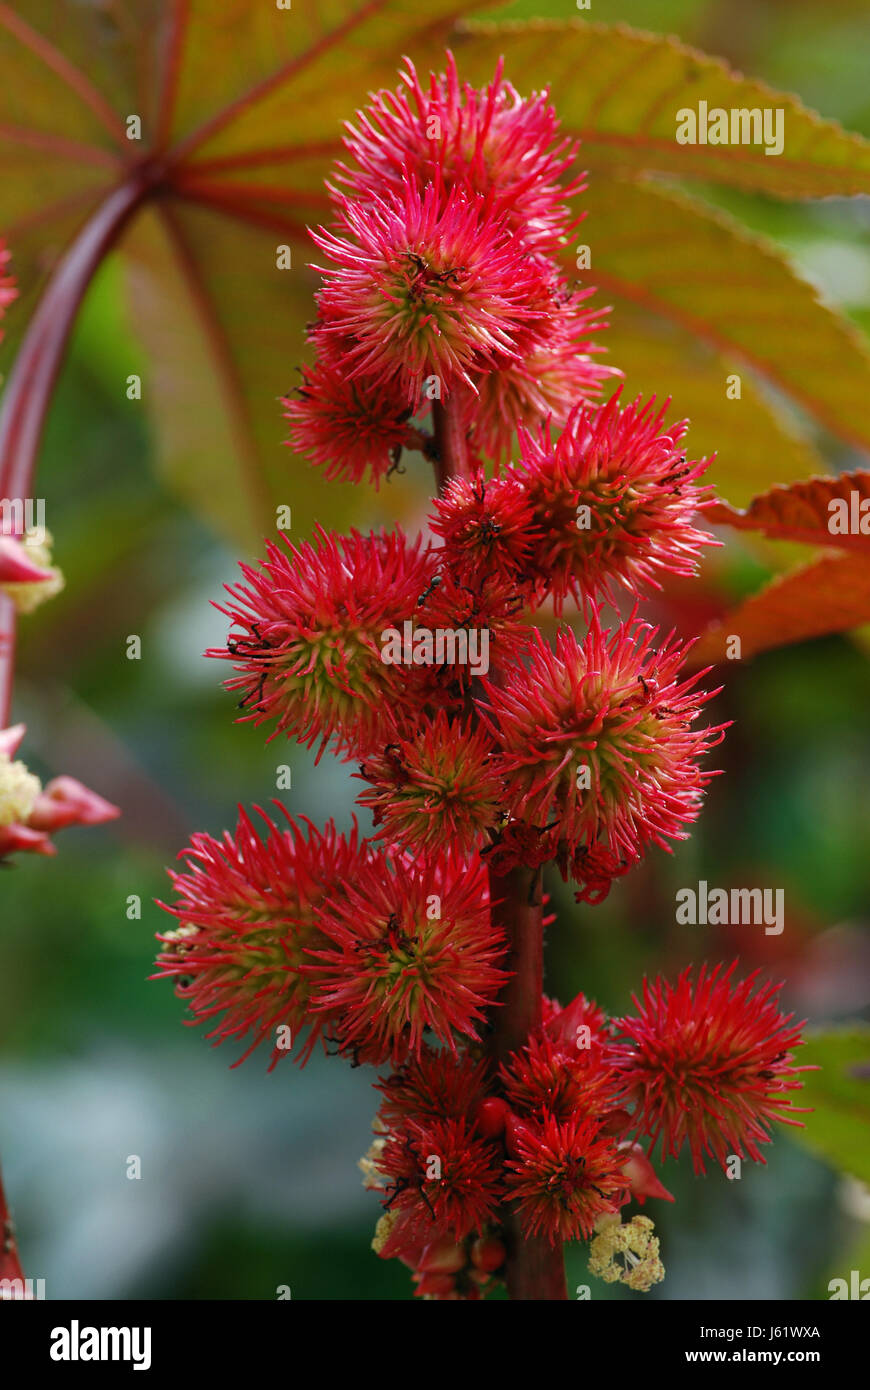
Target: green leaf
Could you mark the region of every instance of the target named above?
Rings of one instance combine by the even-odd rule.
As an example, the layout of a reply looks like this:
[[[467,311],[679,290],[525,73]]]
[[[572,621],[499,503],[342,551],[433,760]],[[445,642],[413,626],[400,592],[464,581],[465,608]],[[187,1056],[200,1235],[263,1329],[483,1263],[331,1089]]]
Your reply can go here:
[[[784,482],[818,472],[822,460],[784,412],[770,404],[756,384],[755,376],[734,356],[728,358],[700,341],[674,321],[640,308],[615,294],[600,297],[614,306],[609,327],[600,339],[607,344],[609,359],[625,372],[624,398],[655,395],[661,400],[672,396],[671,416],[688,418],[692,424],[687,442],[693,457],[715,457],[704,478],[740,505],[749,502],[762,484],[776,478]],[[725,380],[734,373],[741,374],[741,400],[727,398]]]
[[[546,20],[512,24],[465,23],[457,50],[464,74],[477,83],[487,79],[499,54],[504,54],[509,74],[519,74],[523,89],[548,86],[565,130],[583,140],[583,166],[608,174],[654,170],[766,192],[779,197],[798,198],[870,192],[870,143],[804,107],[798,99],[741,76],[720,60],[686,46],[674,39],[577,19],[562,23]],[[768,155],[763,145],[677,144],[677,112],[686,107],[696,110],[703,99],[710,109],[783,109],[784,147],[781,155]]]
[[[612,361],[626,371],[628,390],[674,395],[675,410],[692,418],[692,451],[718,453],[710,478],[738,502],[745,502],[763,487],[820,472],[821,459],[782,408],[769,403],[770,387],[853,443],[870,448],[870,432],[865,405],[870,389],[870,355],[859,333],[819,301],[815,289],[799,277],[775,248],[743,231],[736,222],[690,199],[647,185],[598,176],[582,199],[589,211],[577,238],[591,248],[590,282],[600,288],[599,298],[615,307],[604,335]],[[740,399],[728,398],[726,380],[735,372],[740,375]]]
[[[804,1091],[799,1103],[814,1107],[814,1113],[806,1118],[806,1129],[791,1129],[791,1135],[811,1150],[829,1161],[838,1169],[866,1182],[870,1182],[870,1025],[855,1022],[826,1032],[810,1032],[799,1054],[799,1064],[817,1066],[821,1070],[804,1074]]]

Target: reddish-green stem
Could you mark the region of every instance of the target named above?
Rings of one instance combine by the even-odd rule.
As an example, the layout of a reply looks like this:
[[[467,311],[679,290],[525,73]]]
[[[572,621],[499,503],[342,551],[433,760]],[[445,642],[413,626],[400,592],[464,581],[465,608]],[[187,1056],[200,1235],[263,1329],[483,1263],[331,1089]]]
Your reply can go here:
[[[494,1010],[494,1027],[490,1036],[488,1050],[493,1059],[500,1062],[525,1044],[531,1031],[540,1025],[542,1015],[543,965],[542,892],[541,871],[519,867],[500,877],[491,871],[489,876],[493,923],[501,928],[508,942],[508,955],[505,968],[514,973],[499,997],[499,1007]]]
[[[20,1263],[12,1219],[7,1203],[2,1181],[2,1175],[0,1175],[0,1279],[9,1280],[23,1280],[24,1276]]]
[[[496,1064],[523,1045],[542,1019],[543,963],[543,915],[541,870],[518,868],[501,877],[489,872],[493,923],[501,927],[509,944],[506,969],[514,972],[493,1011],[493,1026],[486,1049]],[[505,1275],[509,1297],[513,1300],[567,1300],[562,1246],[552,1247],[545,1239],[525,1236],[513,1216],[508,1215],[505,1228],[508,1253]],[[452,477],[470,477],[469,455],[462,403],[454,393],[446,402],[434,402],[433,410],[436,478],[441,492]]]
[[[498,1005],[493,1012],[493,1027],[487,1049],[495,1062],[501,1062],[525,1043],[531,1031],[540,1025],[542,1017],[543,969],[543,911],[541,870],[519,867],[501,877],[489,872],[493,922],[501,927],[508,941],[506,968],[514,973],[499,998]],[[524,1236],[513,1216],[506,1223],[508,1257],[506,1268],[507,1289],[511,1300],[567,1300],[562,1245],[552,1246],[545,1238]]]
[[[508,1252],[505,1273],[508,1296],[511,1301],[566,1301],[568,1297],[562,1245],[552,1246],[544,1236],[528,1236],[523,1233],[516,1218],[510,1214],[505,1224],[506,1247]]]
[[[463,418],[461,388],[457,388],[447,400],[433,402],[434,465],[439,492],[443,491],[448,481],[455,477],[470,477],[470,469],[466,430]]]
[[[7,382],[0,407],[0,498],[25,500],[31,494],[37,455],[54,387],[74,320],[88,285],[106,253],[139,203],[156,185],[160,178],[154,167],[144,165],[108,194],[84,226],[55,270],[28,327]],[[15,639],[15,609],[9,598],[0,597],[0,728],[8,722],[11,703]]]

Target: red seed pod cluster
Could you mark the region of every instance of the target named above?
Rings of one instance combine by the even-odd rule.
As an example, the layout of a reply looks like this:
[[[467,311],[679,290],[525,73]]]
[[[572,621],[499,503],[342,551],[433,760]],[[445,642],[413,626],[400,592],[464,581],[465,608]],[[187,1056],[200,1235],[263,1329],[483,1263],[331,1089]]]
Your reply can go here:
[[[650,1162],[688,1149],[697,1168],[734,1153],[757,1159],[775,1118],[794,1124],[798,1030],[778,1012],[774,989],[715,970],[646,985],[635,1015],[612,1020],[580,994],[566,1009],[547,999],[506,1048],[497,1038],[516,985],[534,1005],[541,991],[508,929],[511,884],[552,864],[585,904],[595,904],[650,851],[686,839],[713,773],[706,763],[724,728],[699,722],[710,695],[686,669],[690,645],[643,622],[637,604],[669,578],[693,575],[711,538],[697,523],[709,501],[704,460],[690,457],[686,421],[669,421],[667,405],[623,399],[593,340],[606,323],[566,265],[580,217],[569,204],[585,188],[546,92],[521,97],[499,69],[483,89],[463,83],[449,54],[444,72],[423,83],[409,63],[396,91],[379,91],[346,127],[347,154],[330,183],[333,221],[313,232],[321,280],[300,389],[284,402],[293,445],[330,478],[390,485],[408,450],[433,463],[439,484],[425,541],[397,529],[268,544],[220,606],[232,626],[225,645],[209,654],[229,663],[241,720],[351,763],[371,836],[242,813],[234,834],[195,836],[174,879],[176,927],[163,933],[159,965],[211,1037],[306,1060],[315,1043],[358,1064],[388,1067],[365,1176],[385,1205],[374,1243],[378,1255],[403,1260],[423,1298],[477,1299],[509,1274],[521,1241],[601,1240],[635,1260],[632,1287],[648,1287],[662,1275],[646,1219],[613,1238],[621,1209],[633,1200],[671,1199]]]
[[[619,1101],[620,1076],[610,1055],[604,1014],[581,995],[565,1009],[545,999],[546,1023],[499,1068],[469,1053],[460,1057],[428,1048],[377,1084],[382,1096],[372,1147],[361,1164],[367,1186],[381,1193],[384,1212],[373,1245],[382,1258],[399,1257],[413,1270],[417,1293],[428,1298],[476,1299],[504,1277],[503,1265],[517,1230],[527,1237],[542,1235],[551,1243],[592,1236],[597,1219],[614,1216],[633,1195],[670,1198],[642,1151],[625,1138],[632,1120]]]

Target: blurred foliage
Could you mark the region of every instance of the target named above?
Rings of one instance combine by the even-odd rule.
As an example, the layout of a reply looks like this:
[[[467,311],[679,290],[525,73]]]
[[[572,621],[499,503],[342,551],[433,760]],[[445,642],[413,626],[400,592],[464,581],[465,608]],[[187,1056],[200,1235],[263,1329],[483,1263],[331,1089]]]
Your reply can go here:
[[[807,1145],[827,1158],[838,1168],[870,1184],[870,1038],[870,1026],[853,1026],[811,1036],[800,1056],[801,1065],[818,1067],[819,1071],[805,1077],[806,1103],[814,1108],[815,1116],[811,1127],[799,1136]]]
[[[0,1146],[28,1270],[49,1281],[49,1296],[193,1298],[274,1297],[278,1284],[290,1284],[294,1299],[408,1298],[405,1271],[368,1251],[378,1203],[361,1193],[354,1159],[366,1148],[366,1116],[377,1108],[369,1074],[318,1058],[300,1077],[288,1065],[266,1078],[261,1056],[230,1073],[233,1056],[181,1026],[181,1007],[164,983],[147,984],[167,884],[163,870],[195,827],[217,832],[234,821],[235,806],[274,797],[276,763],[292,763],[291,810],[348,821],[353,793],[347,770],[237,726],[217,668],[200,654],[224,635],[224,621],[208,604],[234,575],[236,557],[197,514],[162,484],[154,427],[123,393],[128,372],[143,370],[140,307],[132,319],[120,266],[110,261],[89,294],[51,416],[38,479],[68,589],[22,628],[15,716],[28,721],[27,757],[44,776],[68,770],[124,806],[124,820],[99,830],[63,832],[55,861],[23,860],[3,873],[0,907]],[[581,988],[615,1012],[627,1010],[644,973],[672,972],[703,959],[732,959],[786,981],[785,1003],[819,1028],[870,1017],[867,866],[870,861],[870,670],[862,650],[845,638],[830,637],[725,667],[713,718],[732,721],[698,829],[672,856],[656,852],[598,908],[580,907],[557,877],[547,884],[558,919],[547,940],[548,989],[563,1000]],[[762,1168],[747,1164],[739,1184],[669,1163],[662,1176],[678,1201],[646,1207],[659,1227],[668,1279],[652,1298],[826,1298],[828,1280],[857,1267],[870,1276],[870,1234],[829,1166],[783,1131]],[[627,21],[722,55],[749,76],[799,93],[806,103],[870,136],[870,101],[863,76],[865,6],[845,0],[592,0],[595,21]],[[778,244],[790,263],[859,326],[870,327],[870,262],[867,200],[796,205],[703,183],[692,194]],[[674,920],[674,891],[701,878],[720,886],[762,883],[785,887],[786,928],[778,938],[757,927],[679,927]],[[733,536],[727,560],[710,559],[700,586],[668,592],[661,615],[682,625],[721,612],[724,593],[743,596],[783,563],[773,545]],[[386,514],[417,516],[429,484],[421,463],[376,496],[361,490],[340,503],[359,525]],[[278,487],[317,511],[328,490],[277,447],[285,431],[275,402],[270,425]],[[274,311],[269,321],[269,361],[284,390],[303,351],[298,319]],[[826,430],[791,424],[829,470],[858,466],[859,454]],[[811,1079],[818,1151],[859,1168],[838,1150],[830,1096]],[[519,0],[497,16],[584,17],[564,0]],[[581,1249],[569,1252],[569,1288],[590,1282],[593,1299],[640,1297],[590,1281]],[[143,1181],[127,1182],[123,1163],[131,1151],[143,1154]],[[679,348],[659,334],[664,383]],[[142,662],[124,659],[130,633],[143,636]],[[127,918],[127,900],[141,897],[142,920]],[[217,429],[197,437],[221,448]],[[210,424],[203,404],[190,423]]]

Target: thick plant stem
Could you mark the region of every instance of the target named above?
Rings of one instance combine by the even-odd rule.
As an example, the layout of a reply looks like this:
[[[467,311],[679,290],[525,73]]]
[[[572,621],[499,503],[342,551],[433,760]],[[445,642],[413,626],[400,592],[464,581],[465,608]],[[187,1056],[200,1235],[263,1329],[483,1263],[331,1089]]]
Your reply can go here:
[[[445,401],[433,401],[433,427],[435,451],[434,463],[438,489],[441,493],[450,479],[456,477],[464,478],[470,476],[470,470],[467,441],[459,388]]]
[[[490,894],[493,923],[502,928],[510,946],[505,968],[514,972],[493,1011],[493,1029],[486,1047],[494,1062],[498,1063],[524,1044],[532,1030],[540,1024],[542,1016],[543,960],[542,886],[541,870],[518,868],[501,877],[490,872]],[[505,1275],[510,1300],[566,1301],[567,1297],[562,1246],[552,1247],[546,1239],[525,1236],[511,1214],[504,1223],[508,1254]],[[454,392],[446,402],[433,402],[434,460],[438,488],[441,493],[451,478],[471,476],[461,398]]]
[[[499,1006],[493,1011],[494,1025],[488,1049],[494,1060],[501,1062],[526,1042],[530,1032],[540,1024],[543,981],[543,947],[541,871],[519,867],[502,876],[489,873],[493,923],[502,929],[509,943],[509,953],[504,967],[515,973],[499,997]]]
[[[36,459],[52,394],[74,320],[88,285],[106,253],[138,205],[156,186],[157,171],[143,165],[106,197],[86,223],[53,274],[27,330],[5,387],[0,412],[0,498],[25,500],[31,494]],[[0,728],[8,722],[12,691],[12,675],[15,641],[15,608],[4,595],[0,599]]]
[[[542,1018],[543,962],[543,915],[541,870],[519,867],[501,877],[489,872],[493,922],[502,928],[510,945],[505,968],[514,972],[493,1011],[493,1031],[489,1039],[488,1050],[494,1061],[499,1062],[524,1044],[532,1030],[539,1026]],[[545,1238],[524,1236],[515,1219],[509,1216],[506,1228],[508,1255],[505,1277],[510,1300],[567,1300],[567,1293],[561,1244],[553,1248]]]
[[[564,1301],[568,1298],[562,1245],[552,1246],[544,1236],[524,1236],[514,1216],[509,1216],[505,1228],[508,1253],[505,1274],[508,1296],[511,1301]]]

